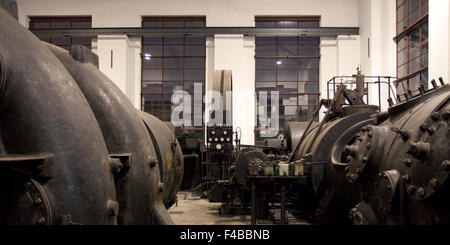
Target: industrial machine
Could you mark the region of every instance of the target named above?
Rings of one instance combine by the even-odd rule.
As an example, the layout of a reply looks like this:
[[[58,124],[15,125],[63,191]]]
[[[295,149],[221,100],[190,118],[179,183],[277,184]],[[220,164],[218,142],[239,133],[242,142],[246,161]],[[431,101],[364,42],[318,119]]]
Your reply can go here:
[[[165,208],[173,203],[181,182],[183,171],[183,158],[180,146],[173,133],[162,122],[150,115],[136,110],[128,99],[114,83],[98,70],[98,57],[84,47],[74,45],[70,52],[42,42],[13,18],[17,9],[11,8],[12,16],[0,8],[0,85],[0,224],[174,224]]]

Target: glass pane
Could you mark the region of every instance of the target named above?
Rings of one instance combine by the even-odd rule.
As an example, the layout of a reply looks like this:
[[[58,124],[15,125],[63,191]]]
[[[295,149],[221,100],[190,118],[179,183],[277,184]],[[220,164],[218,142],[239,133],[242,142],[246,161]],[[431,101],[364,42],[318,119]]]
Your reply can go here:
[[[290,44],[297,45],[297,37],[295,36],[287,36],[285,37],[279,37],[277,38],[278,42],[278,44]]]
[[[197,45],[193,46],[186,46],[186,56],[205,56],[205,46],[200,45]]]
[[[204,69],[200,70],[196,69],[198,70],[185,70],[185,80],[203,80],[205,79],[204,76],[205,71],[203,70]]]
[[[55,37],[51,38],[51,43],[58,46],[67,45],[71,45],[71,38],[69,37]]]
[[[297,67],[297,59],[293,59],[292,58],[288,59],[277,59],[277,65],[278,69],[296,69]]]
[[[161,81],[158,81],[154,82],[143,82],[142,85],[142,92],[161,92],[162,90],[162,83]]]
[[[319,56],[319,48],[316,44],[315,46],[300,46],[299,56]]]
[[[398,43],[398,49],[399,51],[404,49],[407,48],[407,37],[404,37],[400,39]]]
[[[298,92],[301,93],[318,92],[319,92],[319,83],[317,82],[299,82],[298,85]]]
[[[269,92],[270,91],[276,91],[276,82],[256,82],[255,87],[256,85],[256,91],[258,92],[265,91]]]
[[[183,44],[184,42],[184,38],[182,37],[164,37],[164,40],[165,44]]]
[[[299,42],[304,45],[318,45],[319,43],[319,39],[320,41],[319,37],[299,37]]]
[[[299,113],[298,111],[299,116],[298,121],[303,122],[305,122],[310,121],[315,111],[317,106],[313,105],[309,105],[311,106],[300,106],[298,107]]]
[[[318,81],[319,79],[319,77],[318,70],[299,70],[298,73],[298,80],[301,81]]]
[[[156,56],[162,56],[162,46],[153,46],[147,45],[143,47],[142,53],[145,57],[146,56],[148,55],[153,57]]]
[[[410,61],[409,62],[409,73],[412,73],[419,70],[420,68],[420,57],[418,57]]]
[[[429,12],[428,7],[429,5],[428,0],[422,0],[421,12],[421,16],[423,16]]]
[[[185,27],[205,27],[205,21],[186,21],[185,23]]]
[[[147,21],[142,23],[143,27],[150,28],[162,28],[163,26],[163,22],[161,21],[149,21],[147,22]]]
[[[256,80],[257,81],[275,81],[276,76],[274,75],[276,74],[275,70],[256,70],[255,74]]]
[[[162,71],[160,70],[143,70],[142,77],[143,80],[159,80],[159,82],[162,78]]]
[[[407,62],[407,49],[405,49],[401,51],[397,54],[398,61],[397,59],[398,65],[401,65]]]
[[[279,21],[278,23],[278,27],[280,28],[293,27],[297,27],[297,21]]]
[[[257,58],[259,59],[255,59],[256,67],[256,69],[275,69],[277,60],[275,59],[261,59]]]
[[[301,58],[303,59],[299,59],[299,69],[304,69],[319,68],[319,59],[317,58]]]
[[[203,58],[185,58],[185,68],[199,68],[204,69],[205,67],[205,59]]]
[[[409,35],[409,60],[411,60],[419,56],[420,55],[419,44],[420,46],[419,39],[419,29],[415,29],[417,30],[413,30]]]
[[[182,46],[164,46],[164,56],[183,56],[184,54],[184,47]]]
[[[90,28],[92,27],[91,22],[72,22],[72,28]]]
[[[144,69],[161,69],[162,67],[162,58],[153,58],[145,59],[146,58],[142,59],[142,65]]]
[[[184,21],[166,21],[165,23],[165,27],[172,28],[177,27],[181,28],[184,27]]]
[[[424,42],[424,41],[428,40],[428,21],[426,21],[421,25],[422,27],[422,42]]]
[[[407,75],[407,64],[406,64],[399,66],[397,71],[397,75],[400,79],[401,78]]]
[[[282,45],[280,44],[278,47],[278,55],[281,56],[298,56],[298,49],[297,45],[288,45],[290,44]]]
[[[181,81],[177,81],[175,82],[164,82],[163,85],[163,92],[166,93],[168,92],[173,93],[177,91],[183,91],[183,83]]]
[[[280,93],[287,92],[293,92],[293,93],[297,92],[297,82],[278,82],[278,88],[277,88]]]
[[[280,94],[279,97],[280,101],[279,104],[282,105],[297,105],[297,95],[292,95]]]
[[[146,44],[161,44],[162,46],[162,37],[143,37],[143,43]]]
[[[258,56],[276,56],[276,46],[271,46],[273,45],[267,46],[263,46],[257,45],[255,49],[255,55]]]
[[[50,23],[48,22],[35,22],[31,24],[31,28],[34,29],[49,29],[50,27]]]
[[[76,37],[72,37],[72,45],[90,45],[92,41],[91,38],[86,38]]]
[[[165,58],[164,61],[164,68],[171,69],[175,68],[182,69],[183,67],[183,63],[184,59],[182,58]]]
[[[297,71],[295,70],[278,70],[277,79],[279,81],[297,81]]]
[[[426,44],[422,46],[422,54],[421,67],[425,67],[428,66],[428,44]]]
[[[163,80],[166,81],[173,81],[182,80],[183,78],[183,70],[164,70],[164,75]]]
[[[410,25],[412,24],[419,19],[419,14],[420,16],[419,9],[419,1],[421,0],[409,0],[408,3],[408,10],[409,14],[408,17],[409,21],[408,24]]]
[[[184,90],[190,93],[199,92],[204,93],[205,89],[205,86],[203,82],[189,82],[185,81],[184,84]],[[202,91],[194,91],[194,85],[201,86]]]
[[[301,105],[314,105],[318,104],[318,95],[304,94],[306,95],[299,95],[298,98],[298,104]]]
[[[276,37],[257,37],[256,36],[255,41],[257,45],[260,44],[271,44],[275,45],[276,41]]]
[[[263,22],[257,21],[256,23],[255,21],[255,26],[258,27],[272,27],[272,28],[276,27],[276,22]]]
[[[306,28],[319,27],[319,23],[318,21],[314,21],[312,22],[301,22],[297,23],[299,24],[299,27]]]
[[[69,29],[71,28],[71,24],[68,20],[67,22],[51,22],[51,28],[54,29]]]
[[[205,38],[203,37],[185,37],[185,40],[186,44],[203,44],[204,46],[205,42]]]

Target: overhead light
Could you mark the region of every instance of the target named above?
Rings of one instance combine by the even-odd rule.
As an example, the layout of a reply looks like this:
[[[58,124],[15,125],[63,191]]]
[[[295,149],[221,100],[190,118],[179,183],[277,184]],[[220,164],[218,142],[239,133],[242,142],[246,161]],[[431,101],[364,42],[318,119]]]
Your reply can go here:
[[[277,66],[278,65],[282,64],[282,61],[278,60],[277,62]]]

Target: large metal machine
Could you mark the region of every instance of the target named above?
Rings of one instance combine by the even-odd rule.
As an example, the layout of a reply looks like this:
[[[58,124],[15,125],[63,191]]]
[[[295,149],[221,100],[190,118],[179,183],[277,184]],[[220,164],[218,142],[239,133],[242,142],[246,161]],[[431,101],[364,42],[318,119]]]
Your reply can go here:
[[[0,8],[0,131],[0,223],[5,224],[174,224],[166,209],[174,202],[183,175],[183,158],[179,144],[174,135],[162,122],[148,114],[137,111],[117,86],[97,69],[98,57],[84,47],[74,46],[70,52],[42,42],[20,24],[4,10]]]

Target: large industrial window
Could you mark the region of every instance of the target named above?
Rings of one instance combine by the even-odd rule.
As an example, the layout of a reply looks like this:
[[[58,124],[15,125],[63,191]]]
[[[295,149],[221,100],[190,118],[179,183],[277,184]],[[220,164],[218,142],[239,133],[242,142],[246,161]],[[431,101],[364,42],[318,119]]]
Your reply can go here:
[[[270,93],[273,91],[279,91],[279,133],[284,133],[287,127],[287,122],[296,121],[309,121],[319,103],[319,71],[320,49],[320,37],[314,37],[290,36],[268,37],[256,37],[256,47],[255,54],[256,72],[255,77],[256,81],[255,88],[258,95],[263,91],[267,91],[268,103],[270,107]],[[255,17],[256,27],[286,28],[293,27],[299,28],[304,27],[319,27],[320,17],[287,17],[283,18],[265,17]],[[257,117],[257,125],[255,135],[256,144],[261,144],[266,139],[261,133],[264,129],[261,125]],[[276,117],[270,114],[271,109],[266,108],[269,117]]]
[[[202,136],[204,106],[203,99],[205,88],[205,37],[187,36],[160,36],[156,37],[142,37],[142,110],[154,115],[164,121],[171,121],[171,115],[175,106],[172,105],[171,100],[173,93],[180,90],[188,92],[191,96],[192,113],[191,117],[191,126],[182,125],[184,130],[199,131],[199,135]],[[143,17],[142,27],[146,28],[175,28],[206,27],[206,22],[204,17]],[[201,121],[202,125],[194,125],[194,106],[202,104],[202,119],[196,121]],[[195,99],[194,83],[202,86],[201,96],[196,96],[202,100]]]
[[[88,28],[92,28],[92,22],[91,17],[72,17],[68,16],[64,17],[53,17],[30,17],[29,26],[29,30],[42,29],[67,29]],[[42,40],[68,50],[70,50],[71,45],[83,45],[90,49],[91,49],[92,38],[76,37],[48,37],[46,38],[39,38]]]
[[[399,79],[397,84],[401,84],[404,86],[397,86],[399,94],[406,93],[409,89],[413,93],[417,93],[419,84],[423,84],[426,88],[428,85],[428,0],[397,0],[397,35],[394,39],[397,41],[397,76]]]

